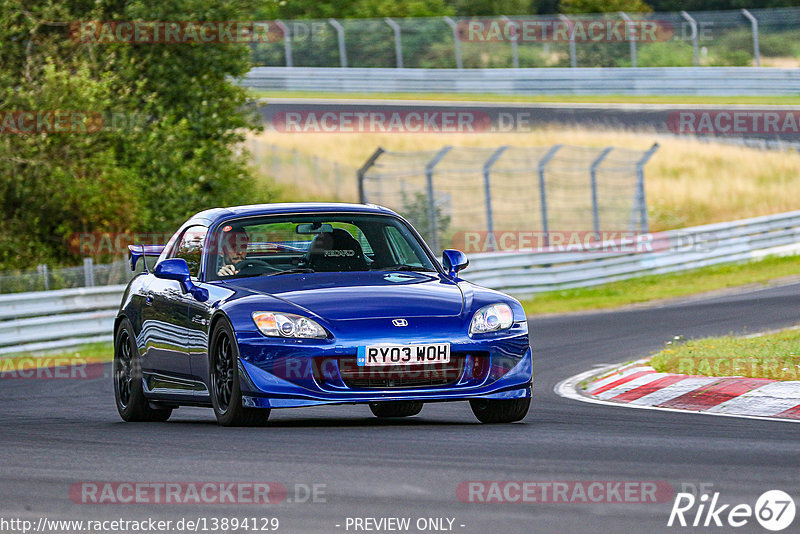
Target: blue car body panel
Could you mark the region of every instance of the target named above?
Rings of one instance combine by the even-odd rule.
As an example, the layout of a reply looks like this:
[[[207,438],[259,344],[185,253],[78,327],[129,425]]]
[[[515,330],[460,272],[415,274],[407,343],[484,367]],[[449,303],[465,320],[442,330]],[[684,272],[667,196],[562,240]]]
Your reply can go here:
[[[208,348],[210,333],[218,320],[228,320],[233,328],[240,353],[240,386],[245,406],[271,408],[394,400],[442,401],[477,398],[515,398],[532,396],[532,356],[525,313],[518,301],[507,295],[440,272],[394,272],[380,271],[313,273],[206,281],[203,267],[195,284],[207,290],[210,297],[202,303],[183,291],[177,281],[158,279],[150,271],[135,276],[125,291],[117,322],[127,317],[132,324],[140,356],[146,395],[153,401],[173,405],[210,406]],[[396,387],[389,378],[385,385],[361,384],[355,360],[360,346],[388,343],[404,344],[449,342],[458,376],[446,383]],[[329,203],[307,203],[246,206],[203,211],[190,219],[174,235],[195,224],[209,228],[209,236],[221,224],[236,218],[277,214],[326,213],[366,213],[401,218],[390,210],[378,206]],[[306,315],[329,332],[328,339],[296,339],[267,337],[258,330],[251,316],[256,310]],[[493,333],[468,335],[472,315],[483,306],[502,302],[512,307],[514,323],[510,329]],[[408,326],[396,327],[391,320],[404,318]],[[168,244],[158,262],[170,253]],[[420,236],[405,222],[422,244]],[[425,249],[435,263],[434,255]]]

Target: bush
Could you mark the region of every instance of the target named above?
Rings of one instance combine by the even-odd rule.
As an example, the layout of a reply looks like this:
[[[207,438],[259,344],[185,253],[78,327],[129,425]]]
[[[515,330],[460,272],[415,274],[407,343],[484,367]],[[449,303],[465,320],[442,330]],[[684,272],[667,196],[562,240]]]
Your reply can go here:
[[[723,49],[716,48],[706,63],[711,66],[750,66],[753,62],[753,56],[751,52],[741,50]]]
[[[246,153],[237,149],[247,131],[260,128],[260,119],[247,105],[246,91],[234,83],[236,79],[250,70],[250,48],[239,44],[87,44],[70,41],[65,26],[43,21],[132,20],[243,20],[252,7],[245,0],[225,0],[211,4],[197,0],[187,0],[178,4],[132,1],[118,5],[69,1],[31,6],[20,0],[0,0],[0,97],[4,110],[52,111],[61,110],[139,117],[118,128],[104,127],[91,134],[41,132],[35,135],[0,135],[0,207],[4,213],[0,226],[0,269],[25,268],[38,263],[59,264],[77,263],[81,260],[67,249],[65,241],[70,234],[85,232],[171,232],[190,214],[209,207],[251,201],[259,199]]]
[[[639,48],[637,58],[639,67],[658,67],[689,66],[693,66],[693,50],[691,45],[680,41],[670,41],[666,42],[660,42],[643,45]]]

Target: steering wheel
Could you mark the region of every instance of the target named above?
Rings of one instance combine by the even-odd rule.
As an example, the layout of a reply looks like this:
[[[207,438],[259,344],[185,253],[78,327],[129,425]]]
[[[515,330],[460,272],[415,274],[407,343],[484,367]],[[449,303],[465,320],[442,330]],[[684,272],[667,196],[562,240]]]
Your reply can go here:
[[[235,264],[234,267],[239,275],[246,275],[260,273],[262,268],[273,269],[267,262],[256,259],[245,259]]]

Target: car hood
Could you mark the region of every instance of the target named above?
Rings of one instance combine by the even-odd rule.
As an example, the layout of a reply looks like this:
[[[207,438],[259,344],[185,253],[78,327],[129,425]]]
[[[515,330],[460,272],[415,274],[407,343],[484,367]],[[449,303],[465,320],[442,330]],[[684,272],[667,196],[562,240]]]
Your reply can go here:
[[[434,273],[400,272],[359,272],[355,273],[318,273],[285,275],[248,278],[229,281],[228,284],[246,292],[271,296],[287,301],[326,319],[334,321],[340,320],[437,316],[458,316],[464,307],[464,297],[458,285]]]

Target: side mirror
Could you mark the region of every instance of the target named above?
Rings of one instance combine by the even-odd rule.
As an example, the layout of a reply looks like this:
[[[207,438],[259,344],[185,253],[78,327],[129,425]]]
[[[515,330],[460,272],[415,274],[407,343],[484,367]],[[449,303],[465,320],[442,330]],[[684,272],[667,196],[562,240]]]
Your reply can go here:
[[[442,263],[444,267],[448,272],[451,277],[456,277],[458,272],[464,269],[469,265],[469,261],[465,253],[454,249],[447,249],[443,251]]]
[[[173,258],[163,260],[156,265],[153,271],[154,276],[161,279],[179,281],[183,293],[189,293],[197,300],[201,302],[208,300],[208,290],[197,286],[192,282],[189,268],[185,260],[181,258]]]

